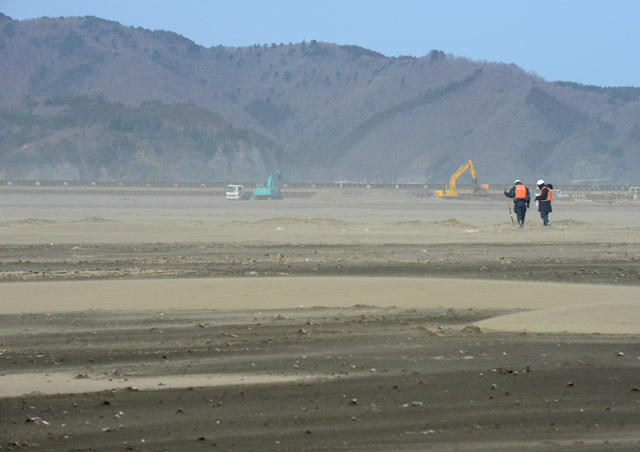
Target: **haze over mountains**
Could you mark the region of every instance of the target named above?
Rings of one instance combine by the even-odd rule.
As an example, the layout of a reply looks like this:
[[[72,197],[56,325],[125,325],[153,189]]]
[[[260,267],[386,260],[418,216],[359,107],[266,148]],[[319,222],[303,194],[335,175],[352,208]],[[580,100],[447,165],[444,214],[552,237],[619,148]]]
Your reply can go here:
[[[640,182],[640,88],[628,87],[607,88],[564,82],[551,83],[512,64],[470,61],[435,50],[422,57],[386,57],[370,49],[319,42],[205,48],[175,33],[134,28],[94,17],[44,18],[19,22],[0,14],[0,179],[97,180],[109,181],[262,182],[274,169],[281,169],[286,182],[351,180],[349,181],[399,183],[442,183],[467,159],[472,159],[481,182],[509,185],[517,177],[530,183],[541,177],[558,184],[602,180],[610,184],[636,184]]]

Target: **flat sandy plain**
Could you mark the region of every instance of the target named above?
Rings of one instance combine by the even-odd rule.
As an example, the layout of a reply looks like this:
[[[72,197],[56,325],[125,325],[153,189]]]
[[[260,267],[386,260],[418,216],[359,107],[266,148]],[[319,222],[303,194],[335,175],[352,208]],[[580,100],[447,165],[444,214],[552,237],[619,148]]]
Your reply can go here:
[[[203,197],[0,195],[0,450],[87,451],[261,451],[366,451],[481,450],[573,451],[640,450],[640,203],[555,202],[551,228],[543,228],[537,212],[530,210],[524,231],[512,226],[506,202],[423,199],[402,191],[321,191],[311,199],[235,202]]]

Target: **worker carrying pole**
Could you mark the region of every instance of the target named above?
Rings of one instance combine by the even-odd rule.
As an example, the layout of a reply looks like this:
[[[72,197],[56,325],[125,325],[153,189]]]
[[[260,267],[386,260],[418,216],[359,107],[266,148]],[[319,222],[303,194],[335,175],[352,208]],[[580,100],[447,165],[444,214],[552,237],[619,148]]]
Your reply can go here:
[[[514,200],[514,210],[516,214],[520,228],[524,228],[524,226],[526,211],[530,204],[530,193],[528,188],[518,179],[514,181],[514,185],[509,192],[504,191],[505,196]]]

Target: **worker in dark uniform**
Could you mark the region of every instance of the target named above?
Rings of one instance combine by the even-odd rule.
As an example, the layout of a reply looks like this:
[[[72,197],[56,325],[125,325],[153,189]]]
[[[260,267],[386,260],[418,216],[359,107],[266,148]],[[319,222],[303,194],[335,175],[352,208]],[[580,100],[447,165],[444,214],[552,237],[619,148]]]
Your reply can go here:
[[[516,180],[513,187],[508,191],[510,192],[504,191],[505,196],[514,199],[514,210],[517,216],[519,227],[523,228],[524,226],[526,211],[530,204],[530,193],[528,188],[522,184],[520,180]]]
[[[550,226],[550,222],[548,218],[548,214],[552,212],[552,208],[551,204],[552,198],[552,191],[553,187],[552,184],[545,184],[544,180],[541,179],[537,181],[538,190],[540,188],[540,194],[534,198],[538,203],[538,210],[543,221],[543,226]]]

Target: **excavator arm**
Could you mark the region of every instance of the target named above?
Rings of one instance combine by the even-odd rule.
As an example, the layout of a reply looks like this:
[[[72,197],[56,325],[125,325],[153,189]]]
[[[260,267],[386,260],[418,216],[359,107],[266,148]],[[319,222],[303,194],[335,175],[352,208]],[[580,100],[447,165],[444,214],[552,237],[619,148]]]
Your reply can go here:
[[[471,173],[472,177],[475,182],[476,176],[475,170],[471,161],[472,160],[468,160],[465,164],[461,165],[452,175],[448,184],[447,189],[450,190],[455,191],[457,178],[466,170],[469,169]]]
[[[444,197],[453,197],[458,196],[456,189],[456,181],[465,170],[469,169],[472,177],[473,189],[475,193],[478,189],[478,184],[476,176],[476,173],[471,160],[469,160],[462,165],[451,175],[449,183],[444,190],[436,190],[434,193],[435,196]]]

